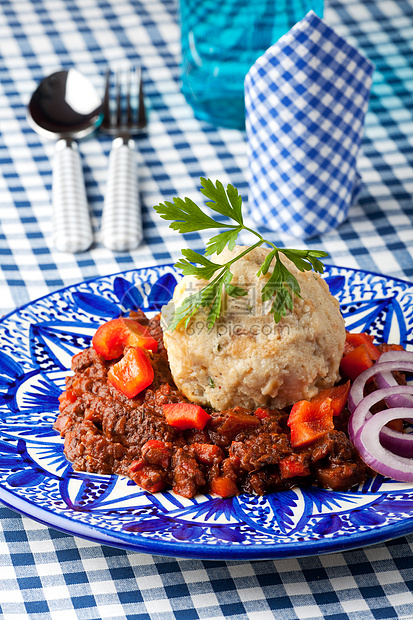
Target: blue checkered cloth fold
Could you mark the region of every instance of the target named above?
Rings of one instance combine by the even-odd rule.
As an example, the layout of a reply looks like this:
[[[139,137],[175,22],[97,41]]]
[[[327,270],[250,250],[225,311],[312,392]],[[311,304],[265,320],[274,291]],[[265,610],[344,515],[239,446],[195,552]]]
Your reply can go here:
[[[373,69],[373,64],[314,13],[310,12],[262,56],[257,60],[248,73],[245,80],[246,123],[249,169],[249,195],[250,215],[257,225],[305,239],[330,231],[344,221],[360,190],[360,178],[356,170],[356,161],[364,129],[364,119],[369,99]]]

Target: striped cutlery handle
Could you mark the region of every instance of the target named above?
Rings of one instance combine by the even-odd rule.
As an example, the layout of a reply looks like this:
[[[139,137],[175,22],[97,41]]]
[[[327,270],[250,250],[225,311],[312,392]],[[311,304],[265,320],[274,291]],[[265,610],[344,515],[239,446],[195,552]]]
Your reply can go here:
[[[54,247],[59,251],[75,253],[87,250],[93,242],[93,235],[79,151],[76,143],[61,139],[56,144],[53,166],[52,195],[52,238]]]
[[[141,210],[139,196],[138,176],[135,146],[133,140],[120,137],[113,140],[109,161],[108,179],[105,196],[100,234],[102,243],[108,248],[114,251],[129,251],[134,249],[141,243],[143,236]]]

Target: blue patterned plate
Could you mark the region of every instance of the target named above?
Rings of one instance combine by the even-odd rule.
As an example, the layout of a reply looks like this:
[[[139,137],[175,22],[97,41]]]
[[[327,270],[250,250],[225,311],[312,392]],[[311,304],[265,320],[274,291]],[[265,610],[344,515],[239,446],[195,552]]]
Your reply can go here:
[[[137,307],[154,314],[170,297],[179,275],[172,266],[167,265],[102,277],[63,289],[27,305],[3,318],[0,325],[0,499],[6,505],[47,525],[102,544],[154,554],[227,560],[295,557],[349,549],[390,539],[413,531],[413,485],[399,483],[379,476],[348,492],[336,492],[315,488],[295,489],[263,496],[246,495],[225,499],[204,495],[188,500],[169,491],[152,495],[142,490],[127,478],[74,472],[64,456],[62,441],[52,427],[58,411],[58,401],[73,355],[90,344],[93,333],[101,323]],[[413,287],[410,283],[375,274],[328,266],[325,276],[331,291],[339,300],[348,329],[355,331],[369,330],[380,341],[400,342],[410,349],[413,343]]]

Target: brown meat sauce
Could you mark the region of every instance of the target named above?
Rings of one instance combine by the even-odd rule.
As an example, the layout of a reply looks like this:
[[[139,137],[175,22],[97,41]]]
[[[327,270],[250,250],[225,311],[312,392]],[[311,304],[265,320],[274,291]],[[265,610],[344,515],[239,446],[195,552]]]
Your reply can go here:
[[[66,390],[61,399],[60,412],[54,427],[64,438],[64,453],[76,470],[105,474],[115,473],[128,476],[148,490],[168,488],[185,497],[190,498],[201,492],[210,492],[212,481],[222,477],[231,482],[234,491],[261,494],[290,488],[295,485],[313,485],[343,491],[361,482],[370,474],[345,433],[349,414],[345,409],[337,421],[335,429],[304,449],[293,449],[289,442],[288,411],[268,410],[268,416],[261,420],[253,411],[238,407],[222,412],[209,411],[211,419],[203,431],[191,430],[182,431],[167,424],[162,409],[162,404],[187,401],[174,384],[169,368],[158,316],[149,320],[140,312],[137,316],[159,342],[158,351],[151,356],[155,374],[152,385],[135,398],[129,399],[107,382],[108,370],[115,360],[108,363],[91,348],[76,355],[71,363],[74,374],[66,379]]]

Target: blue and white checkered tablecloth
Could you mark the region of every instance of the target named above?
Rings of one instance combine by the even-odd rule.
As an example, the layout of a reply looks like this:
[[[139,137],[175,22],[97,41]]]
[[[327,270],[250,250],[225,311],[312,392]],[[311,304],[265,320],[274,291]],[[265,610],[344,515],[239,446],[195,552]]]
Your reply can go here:
[[[150,207],[178,195],[197,199],[200,175],[235,184],[247,200],[247,165],[245,135],[237,130],[218,129],[196,120],[179,89],[179,33],[176,0],[1,0],[0,11],[0,302],[3,313],[59,288],[101,274],[175,260],[181,252],[181,239]],[[157,557],[103,546],[50,529],[3,507],[0,511],[0,612],[3,619],[128,619],[185,620],[214,618],[264,620],[268,618],[350,620],[389,618],[413,618],[413,535],[355,551],[302,559],[250,562],[218,562]],[[50,245],[50,199],[53,144],[38,137],[26,123],[26,104],[40,78],[63,67],[76,66],[101,89],[106,65],[126,59],[143,62],[146,97],[150,107],[148,133],[138,141],[145,243],[130,254],[113,253],[98,244],[82,255],[56,253]],[[366,55],[376,66],[359,167],[364,186],[357,205],[351,208],[349,219],[335,231],[307,242],[307,246],[329,251],[330,263],[374,271],[407,279],[413,278],[413,0],[329,0],[325,13],[326,21]],[[79,143],[96,230],[100,222],[111,139],[99,135]],[[195,250],[204,247],[200,234],[186,234],[186,243]],[[272,234],[272,239],[282,245],[292,245],[292,240]]]

